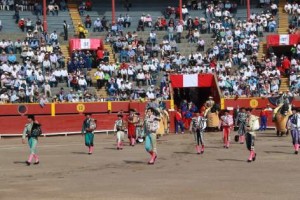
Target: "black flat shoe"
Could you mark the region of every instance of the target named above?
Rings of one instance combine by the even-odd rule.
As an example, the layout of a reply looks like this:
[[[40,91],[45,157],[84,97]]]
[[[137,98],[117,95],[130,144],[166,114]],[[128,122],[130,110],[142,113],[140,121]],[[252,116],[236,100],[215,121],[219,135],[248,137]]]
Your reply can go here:
[[[38,162],[35,162],[34,165],[38,165],[39,164],[39,160]]]
[[[298,151],[295,151],[296,156],[298,153]]]
[[[257,154],[255,153],[253,158],[252,159],[254,162],[256,159]]]
[[[253,161],[251,160],[247,160],[248,163],[249,161],[249,163]]]
[[[26,161],[24,162],[28,165],[26,166],[30,166],[32,164],[30,162]]]

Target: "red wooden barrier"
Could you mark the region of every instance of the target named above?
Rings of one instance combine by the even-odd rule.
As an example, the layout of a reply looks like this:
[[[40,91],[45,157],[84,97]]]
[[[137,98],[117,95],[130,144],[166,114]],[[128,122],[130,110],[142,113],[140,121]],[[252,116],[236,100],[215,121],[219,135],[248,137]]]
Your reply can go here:
[[[224,104],[224,108],[231,107],[236,108],[238,105],[241,109],[241,107],[244,107],[249,108],[247,107],[254,108],[264,108],[268,105],[266,104],[270,104],[270,107],[274,108],[277,106],[272,105],[267,98],[240,98],[236,99],[231,98],[227,99],[223,99]],[[292,105],[296,107],[300,107],[300,101],[296,99],[294,99],[291,103]]]
[[[140,112],[142,117],[144,116],[146,106],[147,102],[96,102],[98,103],[74,103],[52,104],[52,110],[51,108],[51,104],[47,104],[46,106],[42,107],[38,104],[10,105],[0,105],[0,125],[1,129],[0,134],[21,134],[27,121],[27,116],[21,115],[18,111],[19,106],[25,106],[28,111],[23,114],[35,114],[37,119],[42,125],[43,132],[46,134],[52,133],[73,132],[80,132],[83,120],[84,120],[84,113],[93,113],[93,118],[97,119],[98,125],[97,130],[112,130],[119,111],[122,110],[127,113],[131,107]],[[170,108],[170,102],[166,101],[167,108]],[[108,113],[109,105],[111,103],[111,113]],[[174,127],[173,123],[171,119],[171,127]],[[50,116],[52,112],[54,116]]]

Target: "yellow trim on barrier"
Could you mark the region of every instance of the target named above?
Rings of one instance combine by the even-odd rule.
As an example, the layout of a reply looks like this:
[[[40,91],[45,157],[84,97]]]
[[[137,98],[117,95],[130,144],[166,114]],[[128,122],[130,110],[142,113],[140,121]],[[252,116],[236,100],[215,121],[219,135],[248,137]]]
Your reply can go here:
[[[174,100],[172,98],[170,101],[170,109],[174,110]]]
[[[56,113],[55,108],[55,103],[51,103],[51,116],[55,116],[55,111]]]
[[[112,105],[111,101],[108,101],[107,104],[107,109],[111,111],[112,109]]]
[[[221,98],[221,108],[222,110],[225,109],[225,102],[224,98]]]

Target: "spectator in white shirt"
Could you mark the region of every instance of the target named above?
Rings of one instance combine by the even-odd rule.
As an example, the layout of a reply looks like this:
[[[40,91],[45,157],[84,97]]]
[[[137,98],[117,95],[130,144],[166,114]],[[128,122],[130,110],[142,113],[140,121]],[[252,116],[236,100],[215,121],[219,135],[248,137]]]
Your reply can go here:
[[[103,28],[100,18],[97,18],[94,22],[94,27],[93,31],[96,32],[96,31],[100,32],[104,29]]]
[[[143,86],[144,84],[145,86],[145,76],[143,71],[141,70],[140,70],[137,75],[136,77],[137,85],[138,87],[140,84],[141,82]]]
[[[58,59],[56,54],[52,52],[50,55],[50,61],[54,68],[56,68],[58,65]]]
[[[84,80],[84,76],[80,76],[80,80],[79,78],[78,83],[80,90],[86,90],[87,86],[87,83],[85,79]]]
[[[54,32],[50,34],[50,39],[51,43],[58,42],[58,36],[55,30]]]

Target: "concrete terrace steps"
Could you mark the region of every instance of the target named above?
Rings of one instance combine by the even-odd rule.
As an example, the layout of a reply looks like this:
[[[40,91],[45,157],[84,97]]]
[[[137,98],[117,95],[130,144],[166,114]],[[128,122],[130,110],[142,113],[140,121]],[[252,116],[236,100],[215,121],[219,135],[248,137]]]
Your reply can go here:
[[[69,47],[66,45],[61,45],[61,51],[63,55],[65,58],[65,62],[66,62],[68,57],[70,57]]]
[[[104,49],[106,49],[109,53],[110,57],[109,55],[109,62],[115,64],[116,62],[115,58],[115,54],[110,44],[104,44]]]
[[[68,17],[68,12],[59,12],[59,16],[51,16],[53,15],[47,16],[48,30],[48,32],[53,32],[55,29],[58,33],[63,32],[63,18],[69,25],[69,32],[71,35],[74,31],[73,25],[71,21],[70,17]],[[1,16],[0,17],[1,21],[2,19],[3,31],[5,33],[14,33],[21,32],[20,27],[19,29],[18,24],[15,23],[15,19],[12,17],[14,13],[13,11],[0,11]],[[20,18],[26,18],[24,19],[30,18],[32,21],[34,25],[37,19],[38,19],[36,15],[29,11],[22,11],[24,12],[20,12]],[[38,18],[42,19],[42,15]]]
[[[69,4],[68,5],[70,16],[72,20],[75,31],[75,35],[79,36],[77,35],[79,34],[78,31],[78,26],[79,22],[81,24],[83,24],[81,19],[81,15],[80,17],[78,10],[78,5],[74,3],[75,4],[71,3]]]
[[[287,1],[283,0],[280,0],[279,3],[278,9],[279,21],[278,30],[278,34],[288,34],[289,19],[288,19],[289,17],[287,13],[285,13],[284,8],[285,2]]]
[[[267,54],[267,46],[266,42],[260,42],[259,46],[260,46],[259,50],[258,51],[258,59],[259,61],[263,58],[264,57],[262,56]]]
[[[279,2],[278,11],[279,19],[279,23],[278,34],[288,34],[289,20],[289,16],[284,10],[284,6],[286,2],[285,0],[280,0]],[[284,92],[288,90],[289,90],[289,78],[283,77],[281,77],[281,84],[279,90],[280,92]]]
[[[282,77],[281,80],[281,84],[279,90],[280,92],[284,92],[288,90],[289,90],[289,78]]]
[[[130,11],[128,12],[137,11],[146,11],[155,10],[153,11],[161,10],[164,8],[165,8],[170,5],[171,6],[178,6],[178,1],[166,1],[154,0],[147,2],[148,1],[134,0],[130,0],[130,2],[132,5],[129,9]],[[111,0],[103,0],[99,1],[94,1],[92,10],[103,11],[111,10],[112,5],[111,4]],[[116,1],[115,4],[116,11],[124,10],[125,11],[126,9],[121,1]]]

